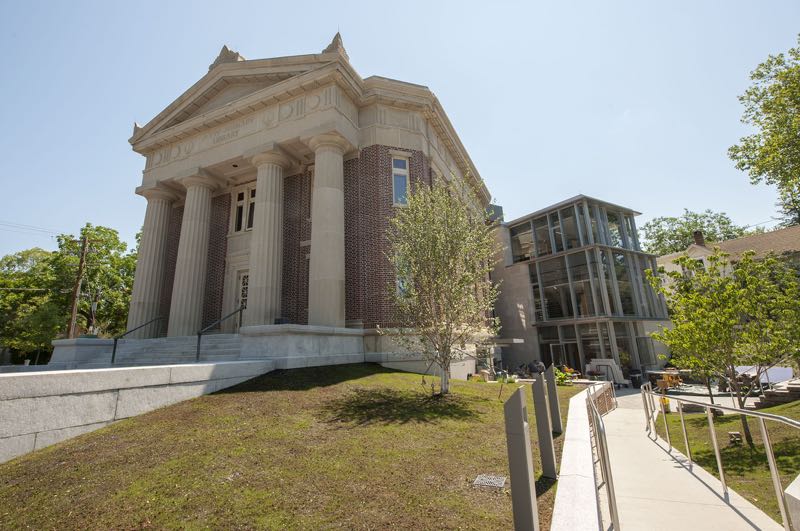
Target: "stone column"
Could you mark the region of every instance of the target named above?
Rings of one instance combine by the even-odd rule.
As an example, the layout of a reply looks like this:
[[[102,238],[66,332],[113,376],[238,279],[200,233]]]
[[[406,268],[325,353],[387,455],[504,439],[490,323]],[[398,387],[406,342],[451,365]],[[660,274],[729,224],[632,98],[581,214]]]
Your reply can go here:
[[[136,272],[127,323],[127,329],[131,330],[160,316],[160,307],[163,286],[167,237],[170,215],[175,197],[170,191],[154,187],[138,191],[148,200],[138,253]],[[134,338],[155,338],[165,323],[158,321],[126,336]]]
[[[207,260],[209,237],[211,205],[211,195],[216,186],[215,182],[207,176],[197,175],[182,179],[181,182],[187,189],[179,243],[169,317],[168,336],[184,336],[197,334],[201,326],[204,295],[206,284]]]
[[[313,325],[345,327],[345,257],[344,224],[343,157],[349,144],[340,136],[333,134],[323,134],[311,139],[309,145],[315,153],[315,165],[312,198],[312,221],[309,284],[309,305],[308,324]]]
[[[256,194],[250,248],[248,302],[244,317],[245,325],[271,325],[281,314],[281,301],[283,254],[283,211],[284,169],[289,166],[289,159],[278,151],[270,151],[253,156],[252,162],[257,168]]]

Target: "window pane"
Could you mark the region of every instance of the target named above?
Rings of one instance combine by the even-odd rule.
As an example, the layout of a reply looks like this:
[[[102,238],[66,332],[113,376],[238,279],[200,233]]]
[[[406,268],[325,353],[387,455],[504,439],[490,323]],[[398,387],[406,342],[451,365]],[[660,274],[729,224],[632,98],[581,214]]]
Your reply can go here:
[[[526,223],[510,228],[510,234],[513,262],[517,262],[531,258],[533,245],[531,224],[527,221]]]
[[[235,230],[237,232],[242,230],[243,216],[243,205],[239,204],[241,205],[237,205],[236,209]]]
[[[612,271],[611,269],[612,265],[609,255],[609,251],[601,251],[602,266],[605,285],[610,305],[612,315],[619,315],[620,311],[617,307],[616,300],[614,294],[614,289]]]
[[[636,309],[632,281],[625,255],[620,252],[614,252],[613,255],[616,275],[619,288],[620,298],[622,306],[622,311],[624,315],[636,315]]]
[[[395,158],[393,160],[393,168],[397,169],[401,169],[403,170],[407,169],[407,159]]]
[[[537,250],[537,256],[545,256],[552,253],[551,243],[546,218],[541,218],[534,220],[534,226]]]
[[[552,319],[567,318],[573,316],[573,311],[570,290],[565,263],[565,257],[545,261],[540,264],[545,304],[546,319]]]
[[[244,199],[244,192],[239,192],[237,195],[237,201],[243,201]]]
[[[581,245],[589,245],[589,239],[587,236],[587,226],[585,218],[585,214],[584,209],[582,204],[578,204],[576,207],[577,213],[577,222],[579,226],[582,237]]]
[[[564,250],[564,247],[562,237],[562,232],[557,212],[549,215],[551,225],[553,230],[553,237],[555,248],[555,252],[560,252]]]
[[[594,285],[594,291],[593,296],[595,305],[595,309],[598,315],[606,315],[602,293],[604,289],[603,279],[601,277],[601,269],[598,265],[595,254],[592,250],[587,253],[589,258],[588,262],[590,274]]]
[[[249,204],[247,222],[247,229],[251,229],[253,225],[254,211],[255,202],[250,202]]]
[[[589,206],[590,220],[591,228],[594,241],[595,244],[600,244],[604,243],[600,236],[598,226],[598,211],[596,206]]]
[[[571,249],[580,246],[580,243],[576,220],[574,213],[574,207],[570,206],[561,210],[561,216],[562,228],[567,249]]]
[[[607,213],[608,225],[609,233],[611,240],[609,244],[615,247],[623,247],[620,225],[619,219],[616,213],[609,211]]]
[[[393,178],[394,184],[394,191],[393,200],[394,204],[407,204],[407,176],[399,174],[394,174]]]
[[[250,192],[250,198],[252,199],[256,197],[256,189],[252,189]]]
[[[585,363],[588,364],[593,359],[598,358],[602,358],[597,326],[593,324],[589,325],[579,325],[579,339],[583,350]]]
[[[591,316],[595,315],[595,311],[590,279],[590,274],[584,251],[579,253],[570,254],[567,258],[576,298],[576,310],[577,316],[582,317]]]

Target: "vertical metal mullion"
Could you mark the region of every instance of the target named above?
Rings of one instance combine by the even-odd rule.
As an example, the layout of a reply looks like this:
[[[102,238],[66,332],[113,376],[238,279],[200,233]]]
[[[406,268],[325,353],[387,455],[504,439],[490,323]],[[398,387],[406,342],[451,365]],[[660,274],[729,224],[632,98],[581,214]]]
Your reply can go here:
[[[612,249],[604,249],[603,252],[608,258],[608,262],[613,294],[619,314],[624,316],[624,312],[622,308],[621,299],[619,292],[618,280],[616,276],[614,255]]]
[[[580,223],[581,217],[579,214],[579,208],[578,204],[573,204],[572,207],[578,234],[578,239],[579,247],[586,245],[586,241],[587,241],[584,237],[584,230],[581,226],[582,224]]]
[[[593,233],[590,212],[588,201],[584,200],[581,206],[584,212],[584,221],[586,232],[588,236],[586,242],[586,243],[590,245],[595,244]]]
[[[605,313],[608,317],[612,315],[608,290],[608,283],[607,283],[602,261],[602,251],[600,247],[595,247],[594,251],[595,253],[595,260],[598,270],[598,277],[601,283],[601,296],[603,300],[603,304],[605,309]]]
[[[629,239],[626,224],[626,217],[624,213],[620,212],[615,212],[619,220],[620,226],[620,231],[622,242],[622,247],[628,249],[632,249],[631,240]]]
[[[631,342],[632,358],[634,362],[635,368],[642,371],[642,366],[639,353],[638,344],[635,331],[634,323],[626,322],[625,324],[628,337],[628,341]]]
[[[577,301],[574,288],[571,271],[570,272],[569,254],[567,254],[563,257],[566,268],[570,297],[572,304],[572,318],[576,318],[577,314]]]
[[[595,316],[599,315],[603,313],[600,308],[602,301],[597,301],[597,292],[594,279],[593,270],[590,258],[590,250],[586,249],[584,252],[585,259],[587,267],[587,271],[589,276],[590,287],[592,294],[593,307]]]
[[[638,237],[638,232],[634,216],[630,214],[631,228],[633,234],[634,249],[638,251],[641,251],[640,243]]]

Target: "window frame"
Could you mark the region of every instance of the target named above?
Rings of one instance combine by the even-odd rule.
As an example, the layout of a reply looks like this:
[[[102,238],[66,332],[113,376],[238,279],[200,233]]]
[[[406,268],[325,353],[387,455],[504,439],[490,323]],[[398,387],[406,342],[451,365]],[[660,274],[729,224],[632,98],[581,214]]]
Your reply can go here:
[[[410,157],[396,154],[392,154],[391,158],[392,190],[392,205],[398,207],[403,207],[407,206],[407,198],[410,191]],[[405,202],[396,202],[397,193],[395,179],[396,176],[405,177]],[[405,169],[395,168],[394,163],[395,160],[401,160],[405,162]]]
[[[229,234],[238,234],[252,231],[255,210],[256,194],[256,181],[251,183],[236,187],[231,192],[231,202],[232,206],[231,211],[230,229]],[[241,228],[237,230],[237,216],[239,207],[242,207],[242,219]],[[239,202],[238,195],[243,193],[243,200]]]

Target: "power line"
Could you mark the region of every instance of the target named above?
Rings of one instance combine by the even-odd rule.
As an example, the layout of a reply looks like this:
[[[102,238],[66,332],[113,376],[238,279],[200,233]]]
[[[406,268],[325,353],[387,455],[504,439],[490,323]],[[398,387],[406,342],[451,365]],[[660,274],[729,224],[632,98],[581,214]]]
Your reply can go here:
[[[58,234],[59,232],[50,228],[43,227],[34,225],[23,224],[5,221],[0,221],[0,225],[17,229],[49,233],[50,234]]]

